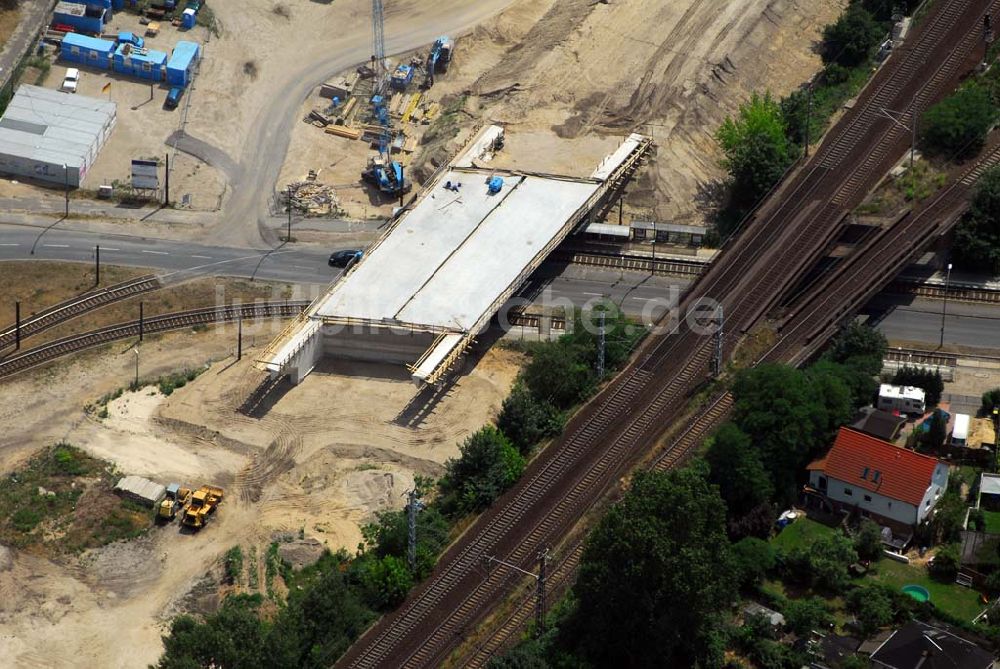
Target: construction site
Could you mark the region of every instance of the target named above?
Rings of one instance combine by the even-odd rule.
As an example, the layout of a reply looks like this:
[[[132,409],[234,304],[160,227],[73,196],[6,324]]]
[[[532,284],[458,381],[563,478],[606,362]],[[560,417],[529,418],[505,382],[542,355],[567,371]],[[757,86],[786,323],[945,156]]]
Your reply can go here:
[[[179,294],[149,318],[178,317],[158,331],[134,323],[139,297],[131,297],[128,313],[88,327],[129,326],[99,344],[61,342],[75,333],[70,323],[43,344],[67,348],[26,360],[34,340],[0,339],[6,351],[0,393],[5,434],[0,469],[17,472],[37,450],[65,440],[129,478],[121,497],[146,505],[157,524],[132,538],[66,555],[41,540],[25,550],[0,546],[0,654],[14,666],[139,666],[157,662],[170,621],[180,613],[212,613],[228,593],[261,594],[270,604],[281,589],[264,556],[274,543],[299,568],[327,551],[355,550],[378,512],[401,509],[420,478],[440,478],[464,439],[494,419],[527,360],[516,346],[494,345],[489,326],[566,239],[596,223],[618,228],[653,220],[687,239],[699,234],[716,202],[709,196],[724,174],[712,133],[753,90],[791,91],[821,66],[813,42],[845,5],[842,1],[742,0],[721,7],[703,2],[495,0],[483,3],[345,0],[293,4],[215,0],[209,5],[218,28],[164,24],[147,41],[166,54],[181,38],[200,44],[200,55],[176,112],[164,107],[170,89],[115,70],[81,67],[80,97],[109,98],[117,105],[117,125],[82,183],[82,190],[127,178],[130,158],[170,155],[172,200],[188,205],[139,212],[91,203],[88,192],[65,198],[80,213],[66,221],[88,235],[127,235],[234,246],[278,258],[291,246],[308,247],[321,261],[295,268],[295,283],[317,288],[305,299],[278,285],[270,298],[223,306]],[[0,190],[16,212],[43,202],[62,212],[61,171],[48,187],[6,177]],[[324,260],[332,249],[364,249],[360,257],[332,276]],[[117,12],[107,32],[146,34],[138,14]],[[196,247],[171,250],[169,258],[200,256],[191,266],[211,268],[220,256]],[[225,555],[236,545],[244,554],[241,579],[227,579]],[[39,85],[58,88],[72,62],[55,64]],[[91,290],[72,283],[35,311]],[[42,237],[38,254],[58,254],[63,241]],[[102,236],[106,263],[125,244]],[[166,252],[149,246],[139,260],[167,262]],[[191,379],[165,393],[160,380],[179,374]],[[222,263],[215,290],[236,291]],[[696,257],[686,240],[675,254]],[[617,284],[617,270],[598,280]]]

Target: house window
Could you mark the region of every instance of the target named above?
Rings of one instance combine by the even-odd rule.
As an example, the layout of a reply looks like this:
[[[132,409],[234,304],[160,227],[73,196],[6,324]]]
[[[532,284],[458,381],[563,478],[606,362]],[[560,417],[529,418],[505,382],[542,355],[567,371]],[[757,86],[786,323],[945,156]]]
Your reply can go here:
[[[929,507],[930,501],[931,500],[927,500],[925,503],[925,507]]]
[[[891,509],[892,507],[892,503],[890,500],[887,504],[887,507]]]
[[[827,478],[824,476],[820,476],[818,479],[818,487],[820,491],[827,491]]]
[[[864,501],[869,503],[872,502],[872,499],[870,495],[864,495]]]
[[[851,496],[853,495],[853,492],[851,488],[846,488],[845,486],[844,490],[844,494],[846,495]]]
[[[143,71],[147,72],[151,72],[152,68],[150,63],[144,63],[143,66]]]

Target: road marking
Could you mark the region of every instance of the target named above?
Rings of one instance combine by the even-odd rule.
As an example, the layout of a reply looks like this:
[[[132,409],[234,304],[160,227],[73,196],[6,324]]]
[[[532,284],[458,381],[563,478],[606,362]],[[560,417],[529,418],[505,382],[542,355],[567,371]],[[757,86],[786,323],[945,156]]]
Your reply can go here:
[[[105,247],[101,247],[101,250],[104,251],[112,251],[112,252],[116,251],[120,251],[120,249],[116,248]]]
[[[9,247],[15,247],[20,245],[16,243],[15,243],[2,243],[0,246]]]
[[[604,293],[588,292],[584,292],[581,294],[585,295],[590,296],[604,296]]]
[[[205,259],[211,259],[211,257],[210,256],[198,255],[193,255],[190,257],[194,258]]]
[[[43,246],[47,247],[62,248],[67,248],[70,246],[66,244],[44,244]]]
[[[165,255],[169,255],[169,253],[167,252],[157,251],[145,250],[140,251],[143,253],[150,254]]]
[[[313,269],[312,267],[306,266],[297,265],[293,265],[292,268],[298,269],[302,269],[306,270]]]

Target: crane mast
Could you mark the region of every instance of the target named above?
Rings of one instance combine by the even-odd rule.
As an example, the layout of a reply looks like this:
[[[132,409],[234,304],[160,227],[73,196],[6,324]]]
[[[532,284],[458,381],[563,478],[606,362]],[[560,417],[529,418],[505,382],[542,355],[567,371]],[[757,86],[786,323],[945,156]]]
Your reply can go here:
[[[374,72],[375,81],[374,94],[380,96],[386,93],[388,79],[388,74],[385,57],[384,20],[384,11],[383,0],[372,0],[372,20],[373,42],[372,68]]]

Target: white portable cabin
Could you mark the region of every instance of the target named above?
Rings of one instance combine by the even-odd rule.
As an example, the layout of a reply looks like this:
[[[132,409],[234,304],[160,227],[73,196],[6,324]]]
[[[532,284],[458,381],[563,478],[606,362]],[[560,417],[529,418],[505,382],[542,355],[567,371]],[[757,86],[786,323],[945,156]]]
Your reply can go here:
[[[951,445],[957,447],[965,447],[968,442],[968,437],[970,422],[970,416],[966,414],[956,414],[951,439]]]
[[[923,389],[912,386],[896,386],[889,384],[882,384],[880,387],[877,408],[884,411],[898,411],[902,413],[921,414],[925,411],[926,406],[925,393]]]

